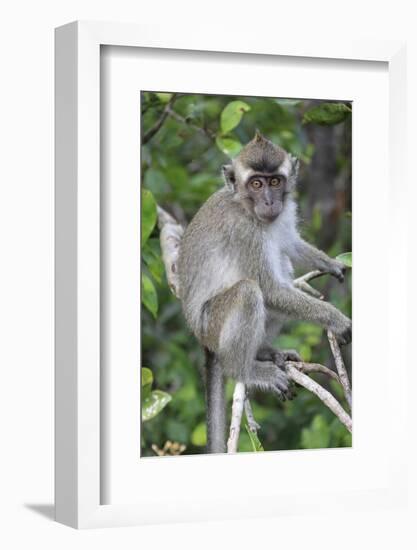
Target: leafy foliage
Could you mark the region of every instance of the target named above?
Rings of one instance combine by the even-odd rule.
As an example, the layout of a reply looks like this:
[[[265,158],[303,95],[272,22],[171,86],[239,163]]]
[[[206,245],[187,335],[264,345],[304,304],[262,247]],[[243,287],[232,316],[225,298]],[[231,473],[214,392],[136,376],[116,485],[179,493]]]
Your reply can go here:
[[[159,414],[162,410],[171,400],[171,396],[167,393],[160,390],[155,390],[151,391],[151,388],[153,380],[153,376],[152,371],[148,368],[144,367],[141,369],[142,409],[142,421],[145,422],[150,420]]]
[[[250,441],[252,445],[252,450],[255,452],[260,452],[264,451],[264,449],[260,440],[257,434],[251,430],[247,424],[245,424],[246,431],[249,437]]]
[[[242,144],[237,140],[230,137],[226,137],[218,136],[216,139],[216,143],[219,149],[226,155],[233,157],[239,153],[242,148]]]
[[[143,189],[142,192],[141,220],[141,243],[143,247],[151,234],[156,222],[157,214],[156,204],[153,196],[151,192],[147,189]]]
[[[323,103],[310,109],[304,114],[303,121],[305,123],[314,123],[324,125],[333,125],[344,121],[351,113],[351,108],[343,103]]]
[[[155,318],[157,316],[158,306],[158,298],[155,287],[151,279],[144,273],[142,273],[142,302],[152,314]]]
[[[252,138],[256,129],[302,160],[297,194],[301,216],[301,231],[308,240],[334,257],[351,249],[351,120],[350,105],[310,100],[181,94],[143,92],[141,96],[142,127],[143,135],[154,126],[169,101],[176,116],[168,116],[160,129],[141,149],[142,203],[142,363],[151,369],[159,390],[151,390],[149,382],[142,387],[142,403],[152,407],[155,402],[147,400],[152,392],[164,390],[171,399],[156,415],[142,425],[142,456],[153,455],[152,444],[162,448],[168,440],[186,445],[185,454],[203,453],[206,441],[204,386],[201,374],[205,360],[202,351],[186,326],[179,301],[172,295],[168,287],[161,259],[156,222],[155,202],[170,211],[181,223],[190,220],[204,201],[222,185],[221,166]],[[239,452],[252,452],[258,450],[302,449],[318,446],[330,447],[349,446],[352,440],[346,429],[316,397],[300,388],[296,399],[282,403],[270,394],[256,392],[251,401],[255,418],[261,426],[258,442],[248,430],[242,429],[239,444]],[[326,338],[321,328],[306,322],[291,322],[275,343],[281,347],[297,349],[303,358],[334,367]],[[334,305],[350,316],[351,306],[351,276],[349,271],[342,286],[328,275],[317,280],[313,283]],[[314,378],[343,402],[343,391],[318,373]],[[229,414],[234,384],[229,380],[226,387]]]
[[[250,106],[246,103],[242,101],[237,100],[229,103],[226,106],[223,110],[220,117],[220,125],[222,133],[226,134],[235,128],[240,122],[244,114],[250,110]]]
[[[345,264],[346,266],[351,267],[352,267],[352,254],[351,252],[347,252],[339,255],[335,258]]]
[[[148,397],[144,398],[142,408],[142,419],[144,422],[149,420],[153,418],[161,412],[171,399],[171,396],[167,393],[160,390],[153,390]]]

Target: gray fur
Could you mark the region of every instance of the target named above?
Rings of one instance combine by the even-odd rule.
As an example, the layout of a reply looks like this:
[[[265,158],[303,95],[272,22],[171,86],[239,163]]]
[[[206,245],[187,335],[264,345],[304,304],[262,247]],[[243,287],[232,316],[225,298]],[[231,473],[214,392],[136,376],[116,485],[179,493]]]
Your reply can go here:
[[[302,240],[298,232],[296,206],[292,195],[298,171],[298,161],[258,134],[232,163],[224,168],[226,186],[213,194],[199,210],[187,228],[182,240],[178,264],[183,311],[190,327],[202,345],[217,357],[221,369],[216,368],[217,377],[227,375],[248,385],[275,392],[283,398],[292,396],[285,373],[279,368],[285,359],[297,356],[271,348],[271,342],[278,334],[284,322],[290,318],[314,322],[335,333],[341,343],[350,342],[351,321],[333,306],[303,293],[293,286],[293,264],[303,264],[310,268],[326,271],[343,281],[343,265]],[[258,177],[261,160],[268,169],[264,179],[265,184],[259,192],[251,188],[251,178]],[[276,175],[282,172],[284,184],[277,189],[264,189],[271,176],[270,167]],[[219,426],[223,422],[224,412],[208,410],[209,426]],[[265,195],[280,203],[269,218],[264,216]],[[224,446],[212,432],[208,440],[217,442],[208,451],[221,453]],[[218,408],[222,398],[208,395],[208,404]],[[211,389],[218,392],[223,383],[210,376]]]

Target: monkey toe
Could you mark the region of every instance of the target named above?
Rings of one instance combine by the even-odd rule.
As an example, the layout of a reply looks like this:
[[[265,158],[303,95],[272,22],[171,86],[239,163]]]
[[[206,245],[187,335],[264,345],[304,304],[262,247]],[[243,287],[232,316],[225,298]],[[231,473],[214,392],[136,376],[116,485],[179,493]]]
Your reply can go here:
[[[273,386],[274,391],[280,399],[284,401],[288,399],[292,399],[294,397],[292,389],[292,385],[291,382],[285,373],[279,369],[277,369]]]
[[[285,360],[288,361],[301,362],[302,360],[300,356],[296,350],[290,349],[292,350],[286,350],[283,352],[285,355]]]
[[[280,350],[270,347],[272,348],[264,348],[258,351],[256,358],[258,361],[267,362],[271,362],[275,365],[281,369],[284,369],[285,365],[286,357],[286,353]]]
[[[271,348],[263,348],[259,350],[258,351],[256,357],[257,362],[258,361],[265,362],[269,361],[267,362],[273,361],[273,357],[275,350]]]
[[[286,357],[284,353],[279,351],[277,351],[273,353],[272,358],[273,363],[282,370],[286,367],[285,366]]]

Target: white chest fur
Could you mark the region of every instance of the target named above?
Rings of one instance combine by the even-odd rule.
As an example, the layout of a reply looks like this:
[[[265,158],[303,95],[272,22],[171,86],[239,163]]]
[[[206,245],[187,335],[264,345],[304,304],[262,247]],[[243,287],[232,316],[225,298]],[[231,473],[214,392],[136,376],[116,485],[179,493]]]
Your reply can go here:
[[[282,284],[291,284],[293,277],[293,269],[289,256],[285,253],[285,249],[280,241],[272,237],[266,238],[264,249],[264,260],[266,263],[266,267],[276,281]]]
[[[293,223],[293,217],[290,212],[284,212],[282,216],[269,226],[265,234],[264,249],[264,260],[267,268],[275,280],[281,284],[292,284],[293,276],[293,267],[288,252],[291,248],[291,243],[296,235],[295,224]]]

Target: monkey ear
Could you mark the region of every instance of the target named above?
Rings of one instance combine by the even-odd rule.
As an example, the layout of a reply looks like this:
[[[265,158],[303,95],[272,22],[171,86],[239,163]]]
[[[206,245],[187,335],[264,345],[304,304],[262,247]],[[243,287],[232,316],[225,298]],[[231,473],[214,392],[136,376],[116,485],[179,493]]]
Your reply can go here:
[[[259,130],[260,129],[256,129],[255,132],[255,134],[253,140],[256,143],[258,143],[266,141],[265,137],[263,136]]]
[[[228,165],[223,165],[222,170],[223,176],[225,181],[226,187],[234,191],[235,189],[235,183],[236,181],[235,176],[235,172],[232,164],[226,164]]]

